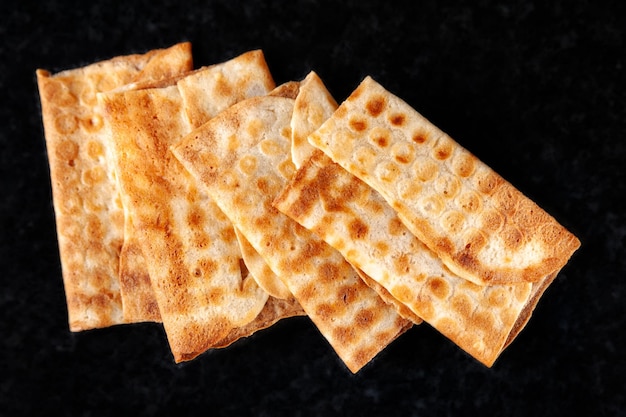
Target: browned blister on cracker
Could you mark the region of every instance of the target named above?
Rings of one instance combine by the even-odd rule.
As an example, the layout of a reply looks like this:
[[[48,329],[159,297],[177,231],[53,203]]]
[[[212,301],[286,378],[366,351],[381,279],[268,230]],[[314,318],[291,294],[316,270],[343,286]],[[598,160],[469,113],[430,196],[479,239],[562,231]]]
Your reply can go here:
[[[543,278],[536,283],[525,283],[513,285],[478,285],[459,277],[448,269],[439,258],[410,232],[379,193],[332,161],[318,150],[311,159],[304,164],[274,203],[275,207],[287,214],[342,253],[347,260],[364,272],[419,317],[423,319],[485,365],[490,366],[526,323],[543,290],[554,279],[553,274]]]
[[[119,257],[123,239],[124,217],[113,169],[109,163],[104,142],[107,134],[102,112],[97,103],[96,95],[134,82],[159,80],[187,72],[192,69],[191,44],[181,43],[170,48],[156,50],[143,54],[123,56],[89,65],[85,67],[60,72],[53,75],[44,70],[38,70],[37,75],[48,156],[61,263],[68,310],[70,330],[77,331],[142,320],[142,318],[124,317],[119,278]]]
[[[295,170],[291,157],[291,133],[290,124],[294,101],[285,91],[297,91],[292,84],[277,94],[247,100],[233,106],[187,136],[172,151],[191,173],[205,185],[207,191],[237,228],[281,279],[351,371],[356,372],[410,325],[359,279],[355,271],[336,250],[272,206],[272,201],[289,179]]]
[[[532,282],[537,282],[562,268],[580,244],[579,240],[552,217],[495,172],[404,102],[368,76],[321,128],[308,137],[309,142],[323,151],[334,161],[378,191],[398,214],[403,223],[428,247],[439,256],[447,267],[458,275],[479,285]]]

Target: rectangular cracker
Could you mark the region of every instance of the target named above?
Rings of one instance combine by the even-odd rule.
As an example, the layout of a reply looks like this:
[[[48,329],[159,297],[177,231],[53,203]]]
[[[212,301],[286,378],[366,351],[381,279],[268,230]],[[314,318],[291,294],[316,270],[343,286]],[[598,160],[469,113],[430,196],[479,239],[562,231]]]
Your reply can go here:
[[[172,148],[173,153],[199,181],[237,228],[281,279],[350,370],[355,373],[388,344],[409,327],[410,322],[402,318],[357,276],[355,271],[340,254],[297,223],[271,206],[272,201],[291,176],[295,169],[290,156],[291,138],[290,124],[294,103],[293,94],[297,86],[291,85],[278,87],[279,94],[249,99],[230,107],[189,135]]]
[[[318,150],[302,167],[274,202],[274,206],[339,250],[348,261],[363,271],[416,314],[486,366],[491,366],[503,350],[525,325],[542,292],[552,280],[555,274],[545,277],[536,283],[481,286],[459,277],[444,266],[440,259],[412,234],[402,223],[395,212],[377,192],[335,163]]]
[[[308,137],[309,142],[323,151],[334,161],[378,191],[397,212],[402,222],[456,274],[479,285],[536,282],[561,269],[580,245],[578,239],[532,201],[403,101],[385,89],[368,76],[321,128]]]
[[[106,131],[101,110],[97,105],[96,94],[114,89],[133,82],[163,79],[188,71],[192,68],[191,44],[181,43],[166,49],[158,49],[146,53],[118,57],[79,68],[52,74],[40,69],[36,72],[39,90],[51,179],[53,201],[64,285],[67,302],[69,327],[72,332],[136,321],[123,316],[118,274],[120,249],[123,239],[123,216],[113,171],[108,162],[103,142]]]
[[[240,264],[241,256],[232,225],[207,195],[199,189],[194,179],[171,154],[168,148],[191,130],[185,112],[182,98],[176,85],[166,87],[126,91],[100,95],[112,134],[117,174],[122,193],[123,203],[128,212],[144,258],[173,356],[176,362],[192,359],[209,348],[220,344],[234,329],[247,325],[255,319],[265,306],[268,295],[256,285],[255,281],[242,275]]]
[[[275,87],[273,80],[262,51],[254,50],[220,63],[205,67],[156,83],[132,83],[123,88],[127,91],[161,87],[176,84],[183,101],[184,111],[192,128],[197,127],[231,105],[245,98],[266,94]],[[147,269],[132,226],[128,227],[130,222],[128,213],[125,213],[126,231],[120,261],[120,284],[124,318],[128,321],[161,321],[155,296],[151,286]]]

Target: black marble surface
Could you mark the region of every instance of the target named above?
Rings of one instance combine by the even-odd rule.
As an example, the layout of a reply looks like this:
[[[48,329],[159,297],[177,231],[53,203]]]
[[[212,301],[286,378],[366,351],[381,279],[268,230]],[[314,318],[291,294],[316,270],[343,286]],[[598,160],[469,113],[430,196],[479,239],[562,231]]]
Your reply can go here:
[[[466,415],[541,416],[625,416],[625,335],[626,213],[622,203],[626,190],[626,104],[625,3],[618,1],[382,1],[321,2],[308,0],[266,2],[210,1],[165,1],[109,2],[4,0],[0,5],[0,315],[0,415],[7,415],[138,415],[303,415],[454,416]],[[410,330],[355,376],[349,372],[306,318],[289,319],[225,350],[210,352],[182,366],[173,363],[161,326],[142,323],[74,334],[68,331],[56,239],[46,156],[34,70],[41,67],[55,72],[123,54],[141,52],[187,40],[193,42],[196,66],[219,62],[253,48],[263,48],[277,83],[301,78],[314,69],[340,102],[368,73],[405,100],[499,172],[581,238],[582,246],[546,293],[525,330],[488,370],[425,324]]]

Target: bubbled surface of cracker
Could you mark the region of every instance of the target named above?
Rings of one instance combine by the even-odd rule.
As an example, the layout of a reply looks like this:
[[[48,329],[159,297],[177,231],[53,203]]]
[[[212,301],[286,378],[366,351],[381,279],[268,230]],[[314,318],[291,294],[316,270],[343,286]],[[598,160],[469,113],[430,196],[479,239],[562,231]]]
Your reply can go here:
[[[552,217],[495,172],[404,102],[386,90],[368,76],[326,123],[309,137],[310,143],[326,152],[334,161],[378,191],[397,212],[400,218],[413,233],[443,260],[447,267],[460,276],[481,285],[503,283],[536,282],[563,267],[580,244],[579,240]]]
[[[113,133],[118,173],[124,205],[129,211],[146,263],[172,353],[177,362],[191,359],[223,340],[234,328],[243,326],[253,321],[265,305],[268,295],[258,287],[253,279],[242,276],[240,265],[241,256],[232,225],[210,198],[199,189],[196,182],[168,150],[170,146],[191,130],[183,110],[183,102],[176,85],[170,87],[115,93],[102,96]]]
[[[189,171],[205,185],[208,192],[274,272],[279,276],[326,339],[351,371],[356,372],[411,324],[401,317],[358,277],[355,271],[337,251],[273,207],[271,202],[295,171],[290,154],[291,139],[290,124],[294,99],[277,96],[267,96],[247,100],[228,109],[183,139],[173,150]]]
[[[70,330],[77,331],[103,327],[132,321],[123,316],[118,273],[119,255],[123,240],[123,213],[116,186],[115,175],[108,161],[103,141],[106,131],[102,113],[97,104],[96,94],[108,91],[136,81],[162,79],[190,70],[192,65],[190,43],[181,43],[170,48],[151,51],[147,53],[118,57],[79,68],[60,72],[53,75],[44,70],[36,70],[51,179],[53,200],[64,286],[66,295]]]
[[[478,285],[459,277],[446,268],[439,258],[423,244],[406,228],[380,194],[319,152],[300,169],[276,201],[275,206],[340,251],[348,261],[363,271],[412,311],[485,365],[491,366],[505,347],[526,323],[540,295],[538,290],[542,285],[527,283],[512,285]],[[547,285],[553,280],[551,276],[538,281]]]

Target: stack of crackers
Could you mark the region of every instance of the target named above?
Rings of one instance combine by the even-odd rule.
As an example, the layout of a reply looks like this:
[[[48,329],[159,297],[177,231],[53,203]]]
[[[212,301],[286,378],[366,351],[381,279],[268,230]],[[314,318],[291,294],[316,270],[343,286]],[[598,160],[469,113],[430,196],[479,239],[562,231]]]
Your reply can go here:
[[[541,295],[580,245],[579,240],[527,197],[408,105],[368,76],[340,106],[313,71],[305,79],[276,86],[261,50],[250,51],[225,62],[195,69],[189,42],[141,54],[120,57],[52,75],[45,70],[37,70],[70,331],[78,331],[146,321],[162,322],[175,362],[190,360],[210,349],[221,348],[287,317],[307,315],[350,370],[355,373],[413,324],[428,323],[480,362],[489,367],[524,327]]]

